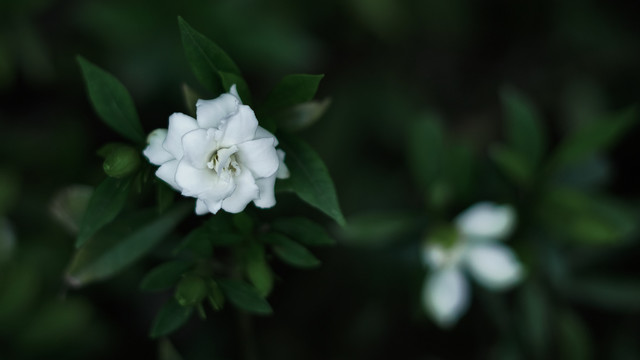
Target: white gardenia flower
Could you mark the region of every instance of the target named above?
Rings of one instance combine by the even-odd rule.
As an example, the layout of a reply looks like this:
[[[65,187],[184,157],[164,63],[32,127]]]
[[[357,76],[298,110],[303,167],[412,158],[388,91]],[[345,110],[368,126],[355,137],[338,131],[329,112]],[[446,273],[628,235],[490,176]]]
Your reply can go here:
[[[251,202],[261,208],[268,208],[275,205],[274,187],[276,178],[287,178],[289,173],[284,161],[285,153],[277,148],[278,142],[275,136],[260,126],[252,109],[241,102],[234,84],[229,92],[211,100],[198,100],[196,104],[196,119],[181,113],[175,113],[169,117],[169,129],[157,129],[150,133],[147,140],[148,144],[143,153],[154,165],[161,165],[155,173],[158,177],[186,196],[197,198],[195,212],[200,215],[210,212],[214,214],[221,209],[231,213],[241,212]]]
[[[516,256],[511,249],[499,242],[509,236],[515,226],[516,216],[514,209],[506,204],[502,206],[487,202],[482,202],[474,205],[457,216],[454,222],[458,237],[454,243],[448,247],[437,241],[427,242],[423,248],[423,261],[431,270],[424,282],[422,293],[422,302],[425,309],[440,326],[449,327],[456,323],[470,305],[470,287],[463,273],[468,273],[483,287],[496,291],[508,289],[522,279],[524,271]]]

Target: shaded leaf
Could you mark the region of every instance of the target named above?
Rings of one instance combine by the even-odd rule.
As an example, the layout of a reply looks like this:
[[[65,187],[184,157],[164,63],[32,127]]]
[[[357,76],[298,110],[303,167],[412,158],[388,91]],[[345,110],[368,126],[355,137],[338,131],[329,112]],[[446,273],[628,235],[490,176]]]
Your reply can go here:
[[[607,149],[626,133],[628,129],[635,124],[638,119],[637,113],[635,107],[615,113],[602,119],[593,122],[578,130],[563,141],[553,156],[551,163],[553,167],[561,167],[571,163],[579,162],[590,156]]]
[[[126,202],[131,182],[128,178],[120,180],[108,177],[104,180],[94,191],[90,199],[85,213],[82,219],[76,243],[76,247],[80,247],[99,230],[113,220],[120,212],[123,208]]]
[[[291,107],[311,100],[315,96],[320,82],[324,75],[292,74],[284,77],[276,86],[268,96],[261,109],[262,113],[269,115],[273,114]]]
[[[168,339],[164,338],[159,340],[158,345],[158,360],[183,360],[183,358]]]
[[[428,115],[422,119],[413,123],[409,128],[408,141],[408,156],[409,166],[413,173],[419,186],[424,190],[429,189],[436,179],[442,175],[445,149],[445,137],[440,118],[434,115]]]
[[[237,307],[248,312],[261,315],[267,315],[273,312],[271,307],[267,301],[261,296],[256,288],[242,281],[227,279],[217,280],[217,282],[223,292],[232,304]]]
[[[179,260],[166,262],[154,268],[145,275],[140,284],[140,289],[144,291],[159,291],[166,290],[172,287],[180,280],[181,276],[193,266],[193,263],[189,261]]]
[[[165,303],[156,316],[153,322],[150,333],[150,338],[156,338],[170,334],[185,324],[191,316],[193,311],[193,307],[182,307],[175,299],[171,298]]]
[[[322,226],[306,218],[298,217],[294,217],[290,218],[279,218],[272,222],[273,229],[283,233],[289,236],[299,242],[307,246],[318,246],[331,245],[335,244],[335,240],[331,237]]]
[[[183,45],[187,59],[196,77],[203,86],[215,95],[230,91],[231,85],[236,84],[239,95],[244,103],[250,104],[250,97],[246,83],[242,77],[239,69],[230,57],[217,45],[205,36],[194,29],[182,18],[178,16],[178,21]]]
[[[278,190],[291,191],[295,192],[300,198],[309,204],[317,208],[335,220],[339,225],[345,225],[345,220],[339,206],[338,200],[333,182],[326,167],[319,156],[315,152],[312,148],[302,141],[289,136],[280,136],[282,150],[286,151],[286,157],[285,162],[289,169],[291,174],[290,178],[277,181],[276,186]]]
[[[559,353],[559,358],[569,360],[587,360],[593,358],[592,340],[585,322],[573,312],[567,310],[562,312],[556,321],[558,325],[557,334],[557,341]]]
[[[527,184],[531,177],[531,169],[519,153],[514,151],[507,147],[500,145],[495,145],[491,147],[489,154],[492,159],[500,169],[505,176],[515,183],[522,186]]]
[[[623,312],[636,312],[640,310],[640,280],[627,278],[598,276],[589,278],[574,279],[566,285],[566,293],[572,298],[583,303],[598,307],[612,311]]]
[[[273,274],[267,262],[263,245],[258,243],[252,242],[247,248],[245,252],[245,274],[247,278],[256,288],[261,296],[266,297],[271,291],[273,287]]]
[[[369,246],[384,246],[404,235],[410,233],[418,228],[423,226],[425,220],[420,216],[413,213],[393,211],[371,211],[366,213],[358,214],[349,218],[348,225],[341,230],[346,243],[350,245]]]
[[[77,59],[82,71],[89,95],[90,100],[96,112],[104,123],[126,138],[136,143],[141,144],[145,142],[146,137],[141,125],[132,99],[126,88],[114,77],[110,74],[82,57],[78,56]]]
[[[102,230],[81,248],[76,251],[67,272],[67,281],[74,286],[81,286],[93,281],[104,279],[113,275],[130,265],[148,252],[170,232],[174,229],[183,218],[192,211],[192,203],[184,203],[168,211],[161,216],[157,216],[154,210],[145,211],[134,215],[130,215]]]
[[[284,130],[290,132],[296,132],[307,128],[313,124],[322,117],[329,107],[331,103],[331,99],[325,99],[321,101],[310,101],[299,104],[281,112],[274,116],[275,123]]]
[[[263,241],[271,245],[274,252],[279,258],[288,264],[296,267],[305,268],[313,268],[319,266],[321,263],[307,248],[292,240],[283,235],[275,233],[270,233],[263,236]]]
[[[531,101],[522,94],[510,88],[504,88],[500,93],[501,100],[506,122],[506,134],[508,147],[523,161],[521,166],[529,173],[533,172],[539,165],[546,149],[547,143],[543,127],[543,120]]]

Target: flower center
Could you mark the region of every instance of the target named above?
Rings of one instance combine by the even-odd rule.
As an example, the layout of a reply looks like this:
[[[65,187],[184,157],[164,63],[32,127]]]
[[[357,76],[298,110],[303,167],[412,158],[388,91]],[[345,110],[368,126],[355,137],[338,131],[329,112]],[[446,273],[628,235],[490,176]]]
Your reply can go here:
[[[213,152],[209,160],[207,163],[207,167],[212,170],[217,174],[224,177],[240,175],[241,169],[235,155],[238,151],[237,147],[234,145],[228,148],[220,148]]]

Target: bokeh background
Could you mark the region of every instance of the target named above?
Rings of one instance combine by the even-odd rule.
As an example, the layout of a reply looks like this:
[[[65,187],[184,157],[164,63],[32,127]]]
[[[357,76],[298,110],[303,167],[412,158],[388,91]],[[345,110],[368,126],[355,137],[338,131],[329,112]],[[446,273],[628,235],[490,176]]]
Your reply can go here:
[[[488,146],[504,139],[499,91],[506,84],[526,95],[543,115],[551,145],[594,117],[637,103],[640,97],[640,5],[637,1],[549,0],[532,2],[452,0],[444,1],[350,0],[320,2],[237,0],[191,1],[3,0],[0,4],[0,166],[0,212],[5,240],[12,231],[17,239],[10,253],[8,242],[0,243],[0,359],[59,359],[168,358],[167,343],[148,339],[148,328],[165,295],[140,293],[137,287],[153,256],[111,280],[76,290],[67,289],[62,275],[73,251],[74,238],[51,214],[50,203],[59,190],[72,184],[96,185],[105,176],[95,150],[118,137],[99,121],[89,104],[75,57],[78,53],[117,76],[131,92],[146,131],[165,126],[169,114],[186,109],[181,90],[183,82],[201,91],[183,55],[176,19],[179,15],[226,50],[243,71],[256,100],[263,98],[282,76],[291,73],[325,73],[317,98],[331,98],[331,106],[321,121],[299,134],[319,152],[331,171],[346,219],[356,219],[364,213],[400,219],[386,227],[359,228],[347,233],[292,197],[282,196],[283,211],[308,213],[331,228],[340,245],[317,252],[324,264],[318,270],[304,271],[275,266],[280,279],[270,300],[276,316],[254,319],[253,347],[259,359],[598,359],[640,359],[640,276],[638,235],[604,245],[567,243],[540,231],[512,243],[531,268],[528,280],[515,289],[499,296],[475,287],[472,307],[456,327],[442,331],[422,311],[419,293],[426,272],[420,262],[420,246],[429,227],[424,194],[409,170],[407,136],[414,122],[437,113],[451,137],[469,144],[482,171],[482,188],[452,206],[448,217],[479,200],[514,201],[513,189],[486,157]],[[195,318],[170,339],[185,359],[241,359],[247,346],[231,309],[201,321]],[[599,191],[626,202],[637,220],[640,190],[637,158],[640,127],[632,127],[588,174],[599,173]],[[581,292],[563,292],[553,285],[565,273],[597,275]],[[418,219],[407,223],[407,213]]]

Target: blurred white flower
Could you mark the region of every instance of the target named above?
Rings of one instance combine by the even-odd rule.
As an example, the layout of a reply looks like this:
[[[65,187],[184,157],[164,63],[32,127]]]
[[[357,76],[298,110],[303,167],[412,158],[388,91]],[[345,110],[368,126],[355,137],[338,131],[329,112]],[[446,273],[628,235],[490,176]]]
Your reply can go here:
[[[424,245],[422,255],[424,264],[431,270],[425,280],[422,291],[422,302],[425,309],[440,326],[449,327],[456,323],[466,310],[470,301],[470,289],[463,272],[468,272],[480,285],[495,291],[507,289],[521,280],[523,276],[522,266],[511,249],[499,242],[511,234],[515,224],[516,216],[514,209],[506,204],[502,206],[487,202],[482,202],[474,205],[458,215],[454,221],[456,231],[450,245],[445,239],[430,238]]]
[[[288,170],[284,162],[284,152],[276,149],[278,142],[274,135],[259,126],[253,110],[248,106],[242,104],[234,84],[229,92],[211,100],[198,100],[196,104],[196,119],[181,113],[175,113],[169,117],[169,129],[157,129],[150,133],[147,140],[148,145],[143,152],[150,162],[160,166],[156,172],[158,177],[186,196],[197,198],[196,205],[196,213],[200,215],[210,212],[215,214],[220,209],[233,213],[241,212],[252,200],[257,207],[268,208],[275,205],[274,187],[276,178],[285,178],[289,176]]]

